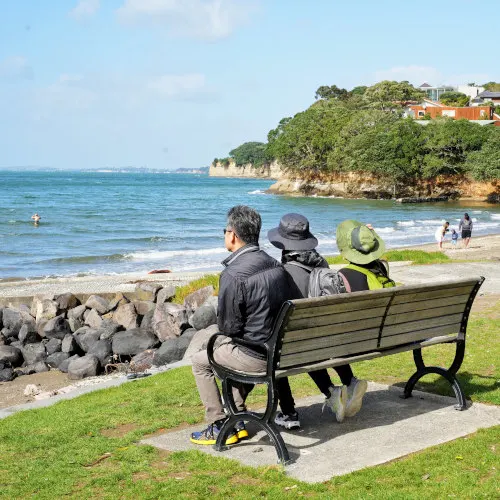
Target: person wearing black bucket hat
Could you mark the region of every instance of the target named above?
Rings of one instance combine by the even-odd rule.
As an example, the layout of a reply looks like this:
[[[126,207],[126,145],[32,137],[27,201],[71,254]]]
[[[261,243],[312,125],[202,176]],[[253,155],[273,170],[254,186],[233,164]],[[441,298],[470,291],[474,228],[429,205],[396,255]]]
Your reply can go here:
[[[282,262],[289,277],[290,295],[289,299],[303,298],[308,296],[310,269],[318,267],[329,267],[327,261],[315,250],[318,244],[318,240],[310,231],[308,219],[301,214],[291,213],[284,215],[281,219],[278,227],[271,229],[268,233],[268,239],[276,247],[282,250]],[[354,399],[348,399],[349,387],[358,386],[357,391],[351,390],[351,394],[359,394],[362,387],[366,392],[366,381],[356,379],[349,365],[335,368],[342,382],[342,386],[334,386],[326,369],[314,371],[309,374],[325,397],[324,406],[330,407],[335,414],[337,421],[341,422],[347,413],[354,414],[349,410],[353,403],[361,408]],[[296,410],[289,383],[287,378],[282,378],[277,381],[279,400],[281,411],[275,416],[275,424],[290,429],[300,427],[299,415]]]

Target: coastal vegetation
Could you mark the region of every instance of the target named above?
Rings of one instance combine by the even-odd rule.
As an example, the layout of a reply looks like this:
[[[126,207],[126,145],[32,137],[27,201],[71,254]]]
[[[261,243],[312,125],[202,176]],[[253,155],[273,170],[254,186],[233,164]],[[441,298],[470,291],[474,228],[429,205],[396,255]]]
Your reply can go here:
[[[498,493],[498,446],[500,426],[481,430],[471,435],[409,455],[395,461],[334,478],[322,484],[306,484],[286,476],[279,467],[253,468],[225,459],[223,454],[214,457],[197,450],[171,453],[138,444],[141,439],[151,434],[202,423],[204,413],[189,366],[116,387],[95,392],[42,409],[20,412],[0,421],[0,498],[57,498],[65,496],[72,498],[181,498],[185,497],[242,498],[258,497],[281,498],[288,495],[321,496],[325,498],[362,498],[369,496],[388,498],[440,498],[452,496],[462,498],[495,498]],[[500,397],[495,366],[499,355],[497,338],[500,330],[500,304],[472,315],[468,327],[467,353],[462,370],[458,375],[466,393],[475,402],[500,405]],[[414,369],[411,352],[355,365],[357,375],[365,379],[401,386]],[[291,378],[292,391],[297,398],[318,393],[307,374]],[[429,376],[419,383],[419,389],[441,394],[451,394],[446,381]],[[450,346],[441,345],[429,350],[426,360],[431,364],[442,364],[451,358]],[[265,401],[265,389],[259,386],[250,396],[249,405],[257,408]]]
[[[316,101],[306,110],[280,120],[276,128],[269,131],[267,144],[256,142],[248,142],[231,151],[230,157],[222,160],[228,162],[233,159],[237,166],[254,162],[257,166],[276,159],[284,171],[292,177],[307,179],[325,178],[331,175],[355,172],[381,178],[395,186],[421,183],[443,176],[459,176],[481,181],[499,180],[500,127],[479,125],[466,120],[445,117],[431,120],[416,120],[409,115],[408,105],[422,100],[425,94],[407,82],[383,81],[369,87],[359,86],[349,90],[335,86],[320,86],[315,93]],[[455,105],[465,105],[464,95],[457,92],[443,93],[443,102]],[[495,89],[497,84],[490,82],[489,86]]]

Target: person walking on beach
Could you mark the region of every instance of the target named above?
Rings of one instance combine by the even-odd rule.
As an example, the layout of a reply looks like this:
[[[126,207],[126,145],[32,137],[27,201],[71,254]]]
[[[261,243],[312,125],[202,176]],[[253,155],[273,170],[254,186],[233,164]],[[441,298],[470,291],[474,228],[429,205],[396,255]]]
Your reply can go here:
[[[435,238],[438,243],[438,248],[441,252],[443,249],[443,242],[445,238],[445,234],[449,231],[449,222],[445,222],[441,227],[437,229],[435,234]]]
[[[261,216],[250,207],[240,205],[230,209],[227,215],[227,223],[224,231],[225,247],[232,254],[222,262],[224,267],[219,280],[218,311],[218,329],[227,336],[214,348],[214,358],[221,365],[247,372],[258,372],[266,370],[266,352],[261,345],[271,334],[275,318],[284,301],[288,299],[288,282],[285,270],[279,262],[260,249],[258,243],[261,226]],[[214,445],[226,417],[219,390],[206,351],[203,350],[192,356],[192,369],[200,397],[206,410],[207,427],[201,431],[192,433],[190,439],[193,443],[203,445]],[[237,408],[241,411],[245,410],[245,400],[254,385],[243,384],[233,387],[233,397]],[[248,433],[243,422],[238,422],[236,427],[226,440],[226,444],[235,444],[241,439],[248,437]],[[250,343],[250,347],[241,347],[232,342],[231,337],[239,338]]]
[[[452,247],[455,249],[457,245],[458,238],[458,234],[456,230],[454,229],[452,229],[451,235],[451,239]]]
[[[473,223],[471,219],[468,214],[469,213],[465,213],[463,218],[460,221],[459,226],[459,230],[461,230],[461,237],[464,243],[464,248],[467,248],[469,244],[471,238],[471,234],[473,226]]]
[[[308,297],[310,276],[313,268],[329,268],[328,262],[315,250],[319,242],[310,231],[308,219],[300,214],[290,213],[284,215],[281,219],[278,227],[271,229],[268,233],[268,238],[272,245],[282,250],[282,256],[281,261],[289,277],[289,294],[288,299],[294,299]],[[309,372],[310,376],[325,396],[324,406],[329,406],[335,415],[338,422],[342,422],[345,416],[353,416],[360,410],[363,397],[367,389],[367,381],[355,379],[350,365],[346,365],[335,368],[342,382],[342,386],[334,386],[326,369]],[[281,411],[275,416],[275,424],[290,429],[300,427],[300,422],[291,391],[288,378],[279,378],[277,382],[279,400]]]

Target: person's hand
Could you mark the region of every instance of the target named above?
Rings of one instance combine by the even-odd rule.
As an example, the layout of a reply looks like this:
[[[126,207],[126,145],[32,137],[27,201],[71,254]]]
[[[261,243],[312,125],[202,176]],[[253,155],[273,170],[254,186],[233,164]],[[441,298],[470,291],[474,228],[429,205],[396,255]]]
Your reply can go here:
[[[365,225],[367,226],[365,227],[367,227],[371,230],[374,230],[373,226],[371,226],[373,225],[369,223]]]

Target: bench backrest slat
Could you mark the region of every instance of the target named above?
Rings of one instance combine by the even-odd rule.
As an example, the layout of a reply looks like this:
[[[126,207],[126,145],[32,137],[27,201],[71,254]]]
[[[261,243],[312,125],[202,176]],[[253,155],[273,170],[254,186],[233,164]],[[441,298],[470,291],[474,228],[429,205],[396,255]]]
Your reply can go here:
[[[456,333],[460,330],[461,322],[456,322],[458,323],[445,325],[427,329],[417,330],[398,335],[390,336],[386,337],[381,340],[381,349],[416,341],[422,340],[444,335]]]
[[[358,300],[354,300],[353,294],[350,294],[353,300],[347,301],[348,295],[335,296],[339,298],[339,300],[333,304],[320,306],[316,305],[309,308],[296,308],[293,315],[293,319],[297,320],[305,318],[312,318],[345,312],[355,311],[361,309],[384,307],[389,303],[390,297],[380,297],[382,298],[362,296]],[[308,299],[300,299],[303,300],[310,300]]]
[[[454,295],[435,299],[435,298],[417,301],[411,305],[412,310],[417,311],[425,311],[426,309],[451,306],[458,304],[466,304],[471,293],[466,293],[468,294]],[[408,311],[408,302],[402,303],[398,303],[394,300],[391,306],[390,314],[392,315]]]
[[[280,357],[277,368],[284,369],[303,364],[317,363],[328,359],[359,354],[372,350],[383,349],[444,335],[457,334],[463,330],[467,320],[471,294],[475,294],[482,279],[477,278],[430,285],[405,286],[386,289],[290,301],[291,306],[285,323],[281,325]]]
[[[466,302],[445,307],[435,307],[424,310],[419,310],[415,311],[414,308],[407,307],[407,311],[394,314],[391,306],[385,321],[385,330],[391,325],[395,325],[412,321],[422,320],[428,318],[443,317],[441,316],[457,313],[463,313]]]
[[[367,303],[366,309],[360,309],[353,311],[346,312],[332,313],[324,316],[320,316],[312,318],[303,318],[296,320],[293,316],[289,320],[286,331],[302,330],[303,329],[327,325],[335,325],[341,323],[347,323],[353,321],[358,321],[373,318],[381,318],[385,315],[386,307],[371,308]]]
[[[364,352],[376,349],[377,342],[376,339],[356,343],[356,348],[353,343],[340,346],[318,349],[310,351],[297,353],[289,355],[281,356],[280,369],[282,369],[303,364],[308,364],[317,361],[348,355],[352,352]]]

